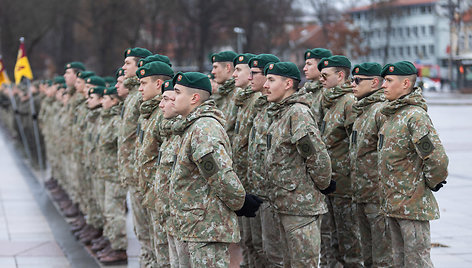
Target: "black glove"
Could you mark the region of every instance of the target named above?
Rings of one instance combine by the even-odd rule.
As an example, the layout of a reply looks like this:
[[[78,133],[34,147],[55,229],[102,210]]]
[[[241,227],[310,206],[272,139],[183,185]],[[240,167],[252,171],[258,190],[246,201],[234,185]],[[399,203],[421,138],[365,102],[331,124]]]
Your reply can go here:
[[[447,181],[443,181],[439,183],[432,189],[431,190],[435,192],[440,191],[438,190],[444,186],[444,184],[447,184]]]
[[[255,214],[258,209],[263,202],[260,198],[254,195],[250,194],[246,194],[245,199],[243,206],[240,210],[235,211],[235,213],[239,216],[251,217],[255,217],[256,215]]]
[[[329,185],[326,189],[322,190],[320,190],[321,193],[325,195],[327,195],[331,193],[335,192],[336,188],[336,181],[332,180],[331,180]]]
[[[33,120],[37,120],[38,119],[38,115],[35,113],[36,114],[32,114],[32,118]]]

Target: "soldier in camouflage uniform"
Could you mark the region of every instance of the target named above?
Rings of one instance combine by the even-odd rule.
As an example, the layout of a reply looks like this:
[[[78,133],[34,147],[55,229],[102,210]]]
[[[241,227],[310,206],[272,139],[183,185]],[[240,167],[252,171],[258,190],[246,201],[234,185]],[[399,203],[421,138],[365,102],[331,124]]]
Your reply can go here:
[[[75,118],[72,133],[73,137],[71,142],[74,142],[73,150],[74,158],[77,162],[78,165],[77,174],[80,179],[80,182],[78,186],[79,200],[79,208],[82,213],[78,215],[77,219],[71,223],[73,232],[84,227],[86,223],[84,216],[87,214],[88,203],[90,199],[89,197],[92,188],[86,179],[86,171],[84,163],[86,156],[83,151],[84,143],[83,134],[87,126],[86,116],[89,110],[85,101],[78,105]],[[88,90],[86,87],[86,79],[94,75],[94,72],[88,71],[79,71],[74,86],[79,94],[83,95],[84,100],[87,100]]]
[[[101,101],[103,109],[101,115],[101,124],[98,133],[97,155],[98,163],[98,174],[101,180],[105,181],[104,207],[103,213],[105,217],[105,223],[103,233],[108,239],[110,243],[110,250],[99,256],[99,261],[104,264],[116,264],[127,263],[127,257],[126,250],[127,246],[126,225],[126,213],[125,202],[127,190],[120,185],[119,174],[118,175],[117,146],[118,134],[116,130],[120,122],[121,104],[115,87],[104,88],[104,95]]]
[[[272,103],[267,111],[272,122],[269,127],[267,137],[267,149],[265,163],[267,171],[267,178],[269,198],[279,218],[282,238],[288,246],[291,267],[317,267],[320,253],[320,233],[321,215],[327,212],[327,208],[323,194],[319,191],[329,188],[331,180],[331,172],[330,159],[323,143],[313,115],[310,110],[310,105],[305,93],[298,92],[298,85],[300,81],[300,72],[295,64],[288,62],[269,63],[264,70],[267,80],[263,86],[267,91],[267,100]]]
[[[141,194],[138,190],[138,179],[135,170],[135,148],[138,129],[139,108],[142,102],[141,94],[138,90],[139,85],[139,81],[136,75],[138,61],[142,58],[152,55],[152,53],[146,49],[137,47],[125,50],[124,55],[124,64],[122,67],[124,71],[124,85],[129,92],[124,101],[121,113],[121,124],[117,130],[119,134],[118,145],[118,152],[119,172],[121,180],[124,186],[128,188],[132,209],[135,233],[141,245],[140,263],[144,266],[150,265],[154,258],[152,249],[150,242],[149,226],[146,220],[147,217],[141,203],[142,199]],[[120,97],[126,96],[125,92],[119,92]]]
[[[378,133],[384,121],[384,117],[380,111],[384,104],[383,89],[380,88],[383,80],[380,76],[381,69],[381,65],[377,63],[364,63],[354,66],[352,72],[353,77],[352,82],[354,96],[358,99],[354,105],[354,109],[357,113],[357,117],[353,125],[353,130],[351,136],[350,148],[351,176],[353,192],[353,200],[356,205],[356,220],[358,221],[361,238],[364,265],[367,267],[386,267],[392,264],[391,237],[389,231],[387,230],[386,217],[380,214],[380,195],[378,170],[377,166],[378,162],[377,145],[378,137]]]
[[[252,184],[247,180],[248,154],[248,146],[249,132],[252,127],[252,121],[255,115],[254,103],[261,94],[251,89],[249,78],[250,73],[249,60],[256,55],[251,54],[241,54],[234,58],[233,64],[235,67],[233,74],[235,81],[235,86],[240,89],[235,97],[235,103],[238,108],[236,122],[232,141],[231,141],[233,152],[233,168],[244,187],[247,192],[251,193]],[[242,238],[240,244],[243,251],[243,262],[240,267],[266,267],[265,256],[263,250],[261,233],[260,216],[258,211],[256,217],[252,218],[242,217],[238,218]]]
[[[159,155],[157,160],[156,175],[152,190],[156,219],[156,226],[163,226],[167,234],[167,238],[169,249],[169,256],[170,266],[174,268],[183,268],[190,267],[190,257],[186,243],[179,247],[181,251],[177,251],[177,243],[184,243],[177,239],[177,233],[170,220],[168,220],[170,214],[169,207],[169,183],[173,165],[175,161],[174,156],[177,155],[180,144],[180,135],[173,135],[173,127],[180,118],[171,107],[175,98],[175,93],[173,90],[173,84],[172,80],[166,80],[162,87],[162,99],[158,107],[162,111],[163,119],[159,126],[159,134],[163,141],[159,149]],[[155,235],[160,235],[156,233]]]
[[[140,114],[139,121],[140,131],[138,135],[137,142],[136,166],[138,171],[139,185],[139,190],[142,195],[142,203],[148,217],[148,225],[151,243],[151,247],[154,249],[155,265],[159,267],[170,267],[167,238],[164,226],[158,222],[154,204],[150,198],[152,185],[156,175],[156,164],[162,139],[159,134],[160,125],[163,119],[162,112],[158,107],[162,99],[161,92],[161,88],[165,80],[172,79],[174,72],[168,63],[157,60],[145,64],[136,71],[140,82],[139,92],[142,92],[143,102],[140,108]]]
[[[352,131],[352,125],[357,115],[353,109],[355,100],[349,80],[351,63],[346,57],[336,55],[321,60],[318,66],[322,76],[321,81],[324,88],[322,100],[322,108],[324,116],[320,129],[325,144],[330,154],[333,178],[336,183],[336,191],[327,197],[329,212],[323,217],[321,266],[335,266],[335,258],[345,266],[350,267],[359,267],[363,266],[359,230],[356,224],[352,199],[352,188],[350,174],[349,145],[349,138]]]
[[[321,106],[321,102],[322,92],[323,86],[319,80],[321,76],[321,74],[317,67],[319,61],[323,58],[333,56],[330,50],[322,48],[315,48],[313,49],[307,49],[304,55],[305,61],[305,65],[303,69],[307,80],[308,80],[300,90],[301,93],[306,93],[310,95],[306,96],[311,98],[311,109],[315,117],[318,126],[321,126],[322,116]]]
[[[439,208],[432,191],[438,191],[446,182],[447,174],[448,158],[430,118],[427,113],[427,106],[419,88],[414,88],[417,70],[411,62],[404,61],[385,65],[381,73],[385,80],[383,84],[385,96],[389,102],[380,110],[387,118],[380,130],[378,143],[379,165],[379,174],[381,181],[381,194],[380,201],[381,213],[388,218],[388,227],[392,235],[393,258],[393,266],[398,267],[433,267],[430,256],[431,242],[429,220],[439,219]]]
[[[78,144],[81,137],[76,137],[74,134],[74,127],[78,120],[77,109],[80,105],[85,105],[85,98],[82,92],[77,92],[75,85],[78,71],[85,71],[84,65],[80,62],[70,62],[65,65],[64,70],[65,70],[64,77],[67,87],[67,91],[70,96],[68,103],[64,122],[66,125],[64,129],[66,132],[62,134],[71,138],[64,146],[65,154],[65,164],[67,168],[65,170],[65,188],[73,204],[60,204],[65,216],[70,217],[75,217],[79,215],[79,207],[80,197],[79,186],[83,176],[80,166],[80,159],[77,158],[79,148]]]
[[[96,228],[92,225],[85,225],[80,231],[76,231],[75,233],[79,240],[83,243],[88,245],[95,239],[102,235],[102,225],[99,225],[99,228]],[[94,173],[93,181],[94,179],[92,191],[95,197],[98,202],[102,216],[103,215],[104,205],[105,181],[101,177]],[[84,89],[90,95],[91,92],[90,89],[96,89],[100,92],[102,92],[105,86],[105,82],[103,78],[95,75],[92,75],[85,80],[85,84]],[[96,137],[96,143],[98,142],[98,139]],[[83,132],[82,134],[82,141],[83,139]],[[102,95],[101,93],[96,95]],[[97,144],[94,145],[98,146]]]
[[[176,113],[184,117],[175,128],[175,134],[182,136],[181,145],[176,160],[170,181],[170,206],[171,220],[178,231],[178,239],[186,242],[190,255],[190,262],[192,267],[229,267],[229,243],[237,243],[240,239],[240,235],[236,215],[243,216],[254,216],[262,201],[255,196],[246,193],[232,167],[229,139],[223,127],[225,123],[221,112],[217,109],[213,100],[209,99],[211,92],[211,85],[207,75],[190,71],[189,73],[178,73],[173,79],[175,95],[174,108]]]
[[[251,187],[245,191],[258,196],[265,201],[253,221],[260,220],[263,251],[266,256],[266,267],[283,267],[284,254],[287,254],[286,245],[281,242],[280,233],[278,226],[278,219],[268,201],[268,195],[266,187],[266,178],[264,162],[267,145],[266,141],[267,131],[270,123],[267,113],[268,102],[265,90],[263,86],[266,81],[264,74],[264,68],[266,64],[280,61],[277,57],[271,54],[261,54],[254,57],[249,61],[250,74],[249,78],[252,90],[262,94],[256,100],[254,104],[255,114],[252,120],[253,124],[249,134],[248,147],[248,164],[247,179]]]
[[[211,54],[212,69],[211,74],[213,73],[215,82],[219,84],[219,86],[216,94],[211,94],[217,106],[224,114],[226,123],[225,129],[231,141],[233,137],[238,108],[235,104],[235,97],[239,89],[235,85],[235,81],[232,76],[234,69],[233,61],[237,54],[231,51],[224,51],[222,52]]]

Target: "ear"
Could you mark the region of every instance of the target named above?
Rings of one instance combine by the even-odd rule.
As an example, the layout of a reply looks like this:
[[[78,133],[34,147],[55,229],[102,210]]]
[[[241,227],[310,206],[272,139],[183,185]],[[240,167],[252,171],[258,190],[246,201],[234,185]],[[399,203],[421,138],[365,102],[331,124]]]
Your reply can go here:
[[[402,85],[404,89],[409,89],[411,84],[411,83],[410,79],[406,78],[404,79],[403,80]]]
[[[195,93],[193,93],[191,99],[191,103],[194,104],[199,103],[201,99],[201,96],[199,94]]]
[[[340,72],[337,72],[338,77],[338,81],[342,81],[345,80],[345,75],[343,71],[338,71]]]
[[[226,63],[226,64],[225,68],[227,72],[232,72],[232,70],[233,68],[231,63]]]
[[[293,80],[288,78],[285,80],[285,89],[288,90],[292,89],[293,87]]]

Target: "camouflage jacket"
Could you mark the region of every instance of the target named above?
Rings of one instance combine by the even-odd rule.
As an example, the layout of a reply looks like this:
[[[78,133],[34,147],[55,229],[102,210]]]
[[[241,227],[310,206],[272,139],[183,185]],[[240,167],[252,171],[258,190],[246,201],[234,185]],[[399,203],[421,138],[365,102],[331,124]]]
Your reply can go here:
[[[75,88],[71,88],[71,92],[75,92],[70,98],[67,104],[66,115],[67,119],[65,119],[66,126],[67,136],[70,140],[66,144],[65,148],[70,157],[74,157],[74,153],[76,141],[74,134],[74,126],[77,122],[78,118],[77,111],[78,106],[85,102],[85,98],[81,93],[76,92]],[[75,159],[72,160],[75,161]]]
[[[164,119],[159,127],[160,136],[163,138],[163,142],[160,147],[158,158],[156,164],[156,175],[151,193],[153,197],[148,198],[149,202],[154,204],[154,208],[153,208],[158,216],[158,220],[162,225],[166,224],[167,232],[175,237],[177,234],[172,221],[168,220],[170,215],[169,202],[169,187],[170,179],[175,161],[175,157],[178,153],[180,146],[181,136],[173,134],[173,127],[179,119],[179,116],[168,120]]]
[[[307,97],[310,103],[310,108],[313,113],[314,116],[318,126],[319,127],[321,126],[322,118],[323,120],[323,115],[321,107],[321,102],[323,89],[323,85],[318,81],[307,81],[301,89],[299,90],[300,92],[308,94]]]
[[[73,138],[71,142],[73,142],[73,151],[75,160],[81,164],[78,166],[83,166],[85,155],[81,154],[83,153],[82,147],[83,149],[83,134],[87,126],[86,116],[89,110],[86,103],[84,97],[84,101],[77,106],[76,111],[76,116],[74,121],[72,135],[73,133]]]
[[[385,119],[380,111],[384,104],[385,99],[383,93],[383,89],[379,89],[370,95],[363,98],[355,103],[354,109],[357,113],[357,117],[353,125],[353,130],[351,136],[350,145],[351,176],[353,192],[353,200],[362,203],[379,203],[379,194],[378,159],[377,149],[378,133]]]
[[[235,104],[238,108],[237,117],[232,143],[233,167],[244,187],[248,192],[252,192],[253,185],[247,180],[248,160],[248,147],[249,133],[252,127],[254,118],[256,111],[254,105],[256,101],[261,94],[252,90],[250,86],[245,89],[239,91],[235,99]]]
[[[117,155],[118,149],[118,135],[117,130],[120,123],[120,115],[121,109],[120,105],[116,105],[107,110],[103,109],[100,116],[100,126],[98,130],[98,153],[97,157],[98,163],[98,172],[100,179],[107,180],[113,182],[119,182],[118,163],[118,159]]]
[[[197,107],[174,128],[176,134],[181,136],[181,145],[176,160],[170,183],[170,211],[176,230],[179,230],[179,238],[185,241],[204,242],[238,242],[240,238],[237,217],[234,211],[242,208],[245,198],[245,190],[232,168],[231,149],[229,139],[223,127],[225,123],[223,114],[216,107],[213,100],[207,100]]]
[[[268,130],[267,141],[267,149],[265,163],[267,171],[269,187],[269,198],[277,212],[292,215],[314,215],[323,214],[328,211],[324,196],[318,189],[324,189],[329,186],[331,178],[331,169],[329,156],[321,137],[312,113],[309,108],[310,104],[304,93],[296,92],[279,103],[275,103],[268,108],[268,114],[273,120]]]
[[[138,180],[135,175],[135,145],[137,134],[136,133],[139,115],[139,110],[142,100],[141,93],[137,90],[139,86],[139,81],[137,76],[125,79],[124,84],[130,91],[128,96],[124,101],[120,115],[121,123],[118,128],[118,132],[119,136],[118,141],[118,153],[119,171],[121,182],[125,185],[138,187]]]
[[[47,97],[43,99],[41,107],[38,113],[38,125],[40,129],[44,136],[46,136],[47,130],[46,128],[47,124],[49,118],[47,117],[51,114],[49,112],[51,109],[52,105],[55,100],[56,99],[51,97]]]
[[[248,182],[253,185],[247,191],[260,197],[265,200],[268,200],[268,195],[266,187],[267,183],[266,178],[264,161],[267,147],[267,131],[271,122],[267,113],[267,109],[270,104],[267,100],[267,96],[261,96],[254,102],[254,107],[256,113],[253,120],[253,125],[249,133],[248,148],[248,167],[247,176]]]
[[[332,173],[332,179],[336,181],[337,185],[336,190],[332,195],[347,198],[352,198],[352,191],[350,175],[349,144],[349,138],[352,131],[352,126],[357,115],[353,109],[355,101],[351,86],[347,83],[341,87],[335,87],[323,90],[322,109],[324,113],[324,117],[320,129],[323,139],[331,159]]]
[[[419,88],[415,88],[410,94],[389,103],[380,111],[388,117],[380,130],[378,143],[379,165],[379,174],[381,181],[381,210],[386,216],[422,221],[439,219],[439,207],[431,190],[440,182],[446,180],[447,174],[448,158],[430,118],[427,113],[427,106]]]
[[[86,129],[85,129],[83,137],[83,155],[85,155],[84,162],[84,167],[89,174],[94,174],[97,178],[99,174],[96,174],[97,162],[98,160],[96,154],[97,144],[97,139],[99,139],[98,133],[99,127],[100,121],[101,123],[100,116],[102,111],[102,107],[98,107],[92,110],[89,109],[85,119],[87,123]]]
[[[147,195],[152,185],[155,178],[156,166],[160,146],[162,142],[159,132],[159,126],[163,119],[162,111],[158,106],[163,96],[158,95],[152,99],[145,101],[141,104],[139,121],[138,126],[138,135],[136,143],[136,166],[138,177],[138,190],[145,196]],[[142,202],[147,203],[146,197]]]
[[[235,104],[235,99],[238,94],[239,88],[235,87],[235,82],[234,78],[230,78],[222,85],[218,89],[218,93],[212,95],[212,99],[214,99],[217,107],[223,112],[224,116],[226,122],[224,127],[226,132],[232,142],[234,133],[234,129],[236,124],[238,108]]]

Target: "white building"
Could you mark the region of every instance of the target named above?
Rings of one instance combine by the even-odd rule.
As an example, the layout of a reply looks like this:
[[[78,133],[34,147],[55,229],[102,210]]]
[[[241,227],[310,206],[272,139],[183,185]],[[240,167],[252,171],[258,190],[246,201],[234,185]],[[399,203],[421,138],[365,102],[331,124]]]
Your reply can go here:
[[[355,26],[359,28],[364,41],[364,45],[370,48],[369,54],[354,60],[355,63],[373,61],[383,64],[403,60],[411,61],[421,69],[422,75],[433,77],[447,77],[447,68],[448,50],[450,35],[448,17],[439,14],[442,10],[440,0],[394,0],[385,4],[370,5],[352,9],[347,11],[351,17]]]

